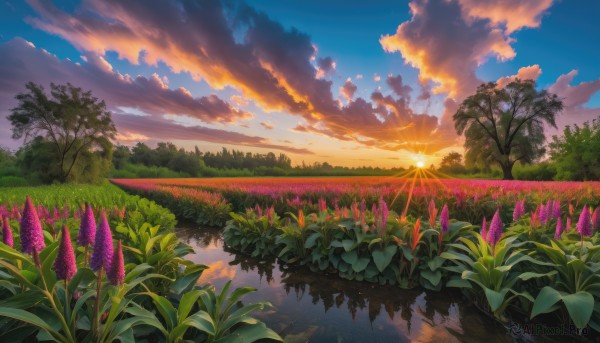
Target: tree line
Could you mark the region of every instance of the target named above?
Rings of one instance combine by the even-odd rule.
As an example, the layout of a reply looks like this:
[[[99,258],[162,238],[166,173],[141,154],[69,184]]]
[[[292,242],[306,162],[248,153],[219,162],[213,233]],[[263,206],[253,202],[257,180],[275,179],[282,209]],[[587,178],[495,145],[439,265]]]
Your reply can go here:
[[[16,95],[17,105],[8,117],[12,127],[12,138],[23,139],[24,145],[15,153],[0,148],[0,185],[19,185],[24,183],[81,182],[97,182],[108,175],[114,177],[190,177],[239,176],[325,176],[396,175],[402,172],[402,168],[385,169],[374,167],[353,168],[333,166],[326,162],[293,166],[290,158],[282,153],[254,153],[226,149],[216,152],[201,152],[199,148],[189,151],[168,142],[160,142],[154,149],[141,142],[131,147],[113,144],[117,131],[104,101],[94,97],[90,91],[85,91],[70,84],[63,85],[51,84],[49,93],[40,85],[29,81],[24,92]],[[439,171],[447,174],[482,173],[488,177],[497,175],[507,179],[514,179],[513,168],[519,179],[600,180],[600,122],[597,118],[582,125],[566,126],[562,135],[554,137],[547,145],[543,125],[556,126],[556,115],[563,110],[562,100],[545,90],[538,91],[533,80],[516,80],[502,88],[493,82],[481,85],[474,94],[463,101],[453,117],[457,133],[465,135],[465,164],[461,154],[453,153],[443,158]],[[499,169],[490,168],[495,164]]]

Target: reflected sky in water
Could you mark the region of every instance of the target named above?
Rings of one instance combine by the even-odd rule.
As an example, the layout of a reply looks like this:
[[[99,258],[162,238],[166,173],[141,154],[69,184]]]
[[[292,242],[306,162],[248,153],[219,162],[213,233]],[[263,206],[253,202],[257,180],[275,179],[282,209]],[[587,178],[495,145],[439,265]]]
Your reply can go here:
[[[195,262],[207,265],[211,268],[205,271],[200,279],[200,283],[213,283],[219,290],[230,278],[234,287],[251,286],[259,289],[245,298],[244,302],[269,301],[274,307],[253,314],[282,336],[286,342],[483,342],[489,343],[513,341],[507,329],[465,303],[459,292],[445,290],[441,292],[426,292],[422,290],[405,290],[392,286],[381,286],[368,283],[344,280],[336,276],[312,272],[306,268],[281,266],[273,261],[258,261],[235,253],[223,247],[220,231],[208,229],[180,229],[176,232],[180,240],[192,246],[196,253],[187,257]]]

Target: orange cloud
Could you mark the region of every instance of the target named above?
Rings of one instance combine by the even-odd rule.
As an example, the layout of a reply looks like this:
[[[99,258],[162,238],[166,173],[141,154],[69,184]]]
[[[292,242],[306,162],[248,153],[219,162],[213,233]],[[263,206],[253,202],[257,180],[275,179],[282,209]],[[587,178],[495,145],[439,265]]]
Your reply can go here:
[[[510,33],[525,27],[538,27],[541,22],[541,18],[545,12],[549,9],[554,0],[529,0],[525,1],[519,0],[505,0],[501,1],[493,0],[459,0],[461,6],[465,15],[475,18],[489,19],[493,25],[505,25],[508,33]]]
[[[542,70],[538,64],[520,68],[516,75],[506,76],[501,78],[497,80],[498,87],[502,88],[503,87],[517,79],[526,80],[532,80],[536,81],[541,74]]]
[[[144,1],[129,1],[125,2],[92,0],[86,1],[75,13],[68,13],[43,0],[29,0],[39,17],[26,19],[31,24],[46,31],[63,37],[80,49],[102,55],[115,50],[119,56],[133,63],[143,62],[152,65],[163,62],[175,72],[189,72],[196,80],[203,79],[216,90],[229,85],[237,89],[243,97],[253,101],[265,111],[285,111],[302,117],[309,126],[336,139],[356,142],[369,146],[383,145],[391,149],[403,149],[412,145],[402,133],[408,127],[414,128],[413,132],[424,132],[422,136],[412,138],[423,144],[436,138],[436,128],[430,125],[431,120],[421,120],[421,114],[414,113],[407,106],[401,109],[402,113],[391,105],[382,106],[361,98],[353,99],[353,93],[347,87],[346,94],[352,96],[347,105],[341,105],[333,94],[331,81],[323,77],[335,71],[335,62],[330,57],[316,58],[317,49],[308,35],[293,28],[288,30],[266,15],[245,4],[233,6],[228,2],[213,1],[195,2],[159,2],[149,7]],[[158,80],[150,79],[159,87]]]
[[[510,44],[513,40],[499,28],[491,28],[486,21],[474,19],[464,20],[459,3],[452,1],[431,1],[415,0],[410,3],[412,17],[410,21],[403,22],[399,25],[395,34],[382,36],[380,42],[384,50],[388,52],[400,52],[406,63],[418,69],[421,82],[433,81],[436,85],[432,88],[433,94],[447,94],[453,98],[462,98],[476,88],[481,82],[475,75],[475,71],[478,66],[491,56],[501,60],[512,59],[516,54]]]

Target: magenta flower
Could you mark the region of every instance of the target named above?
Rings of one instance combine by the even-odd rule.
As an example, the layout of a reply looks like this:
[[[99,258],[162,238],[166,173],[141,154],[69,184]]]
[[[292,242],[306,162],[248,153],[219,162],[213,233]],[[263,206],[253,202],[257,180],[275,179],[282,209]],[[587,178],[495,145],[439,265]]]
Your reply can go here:
[[[29,253],[39,252],[45,248],[44,237],[41,223],[39,219],[36,211],[29,196],[27,195],[20,223],[21,231],[20,229],[21,247],[22,252]]]
[[[111,285],[117,286],[118,285],[122,285],[124,281],[125,274],[124,267],[124,261],[122,249],[122,244],[119,239],[117,247],[117,250],[114,254],[111,262],[111,266],[108,272],[108,277],[110,281]]]
[[[556,227],[555,234],[554,238],[558,240],[558,238],[559,240],[563,231],[563,227],[561,218],[558,218]]]
[[[481,228],[481,232],[480,232],[482,237],[486,242],[487,240],[488,233],[487,228],[487,222],[485,217],[484,216]]]
[[[444,232],[444,233],[448,232],[449,226],[449,213],[447,204],[446,203],[442,209],[440,216],[440,224],[442,232]]]
[[[96,233],[96,223],[93,211],[91,205],[88,203],[85,211],[80,223],[80,228],[78,233],[77,244],[84,247],[90,246],[94,244],[95,237]]]
[[[513,222],[515,222],[520,218],[522,214],[520,211],[520,202],[518,199],[517,201],[514,208],[513,215]]]
[[[555,201],[553,205],[553,212],[552,214],[553,218],[559,219],[561,216],[561,206],[560,201]]]
[[[6,215],[2,215],[2,239],[3,243],[11,247],[11,248],[14,247],[14,242],[12,232],[10,228],[9,220]]]
[[[547,207],[543,204],[541,204],[539,208],[539,216],[538,218],[541,224],[546,224],[548,220],[548,214]]]
[[[592,230],[590,214],[589,209],[588,211],[587,205],[584,205],[584,207],[581,213],[577,224],[576,227],[577,232],[582,236],[592,236]]]
[[[54,269],[56,273],[57,279],[62,280],[68,280],[72,278],[76,273],[77,269],[74,251],[71,240],[69,231],[67,227],[63,225],[62,231],[62,235],[58,253],[54,265]]]
[[[488,233],[488,242],[494,245],[500,240],[502,234],[503,226],[500,216],[499,209],[498,209],[495,213],[490,224],[489,230]]]
[[[597,207],[596,207],[592,215],[591,220],[592,227],[595,231],[596,230],[600,228],[600,206],[599,206]]]
[[[102,210],[100,222],[95,238],[94,247],[90,265],[93,270],[96,271],[102,268],[106,270],[110,270],[111,263],[113,256],[113,247],[112,236],[108,222],[106,217],[106,213]]]

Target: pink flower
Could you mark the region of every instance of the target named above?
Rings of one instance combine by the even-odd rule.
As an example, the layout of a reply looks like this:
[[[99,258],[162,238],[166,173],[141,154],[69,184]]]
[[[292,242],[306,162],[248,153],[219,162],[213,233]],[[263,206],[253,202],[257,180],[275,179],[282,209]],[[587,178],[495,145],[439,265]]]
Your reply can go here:
[[[555,233],[555,239],[559,240],[563,231],[563,227],[561,218],[558,218]]]
[[[481,232],[480,232],[483,239],[487,242],[488,237],[487,224],[486,218],[484,216],[483,221],[481,227]]]
[[[102,268],[106,270],[110,270],[110,267],[113,256],[113,249],[112,234],[106,217],[106,213],[102,210],[100,223],[96,234],[93,252],[90,265],[93,270],[96,271]]]
[[[488,234],[488,242],[494,245],[500,240],[502,233],[503,227],[502,222],[500,217],[499,208],[495,213],[490,224],[490,226]]]
[[[589,209],[588,211],[587,205],[584,205],[584,207],[581,213],[577,224],[576,227],[577,232],[582,236],[592,236],[592,230],[590,214]]]
[[[108,277],[110,281],[111,285],[117,286],[118,285],[122,285],[124,281],[125,274],[124,267],[124,261],[122,249],[122,244],[119,239],[117,246],[117,251],[113,255],[111,266],[108,272]]]
[[[446,233],[447,231],[448,233],[449,225],[449,213],[447,204],[445,204],[441,212],[440,217],[440,224],[442,232]]]
[[[3,243],[11,247],[11,248],[14,247],[14,242],[12,232],[10,228],[9,218],[5,215],[3,215],[2,218],[2,239]]]
[[[63,226],[62,231],[62,235],[58,253],[54,265],[54,269],[59,280],[68,280],[72,278],[76,273],[77,269],[74,251],[71,241],[69,230],[66,226]]]
[[[591,220],[592,227],[595,231],[596,230],[600,228],[600,206],[599,206],[597,207],[596,207],[592,215]]]
[[[20,223],[21,229],[20,233],[21,243],[21,250],[25,253],[29,253],[40,252],[45,248],[44,237],[42,229],[42,225],[38,217],[37,213],[29,196],[27,196]]]
[[[78,233],[77,244],[84,247],[93,245],[94,243],[96,232],[96,223],[91,205],[87,203],[86,209],[80,223],[80,228]]]

